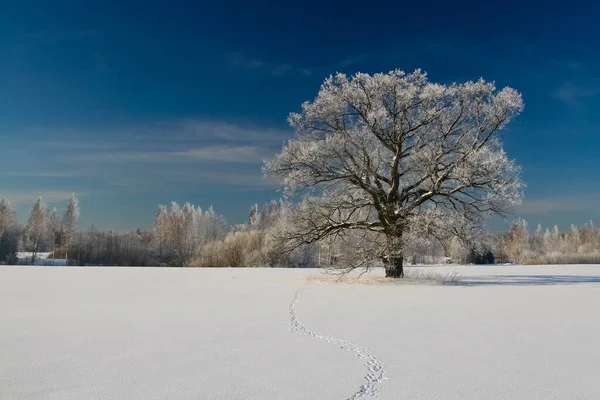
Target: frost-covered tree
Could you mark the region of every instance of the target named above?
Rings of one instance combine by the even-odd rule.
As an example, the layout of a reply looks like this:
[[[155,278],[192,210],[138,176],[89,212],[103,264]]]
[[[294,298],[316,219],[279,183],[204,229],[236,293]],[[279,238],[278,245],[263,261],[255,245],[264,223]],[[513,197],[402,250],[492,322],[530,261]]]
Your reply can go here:
[[[331,236],[342,237],[350,231],[364,231],[360,253],[364,261],[377,259],[383,261],[387,277],[402,277],[407,234],[431,236],[443,241],[455,236],[467,241],[480,231],[486,217],[492,214],[504,216],[521,200],[522,190],[519,167],[507,157],[497,136],[499,131],[523,110],[522,96],[511,87],[496,91],[495,84],[483,81],[447,85],[429,82],[425,73],[418,70],[409,74],[396,70],[371,76],[360,72],[352,77],[340,73],[326,79],[314,101],[303,103],[301,112],[290,114],[289,121],[296,135],[272,161],[265,163],[264,173],[280,177],[288,196],[310,189],[294,213],[295,223],[288,227],[285,237],[290,248],[304,243],[312,243]]]
[[[513,222],[506,244],[506,249],[509,259],[514,262],[519,263],[523,262],[530,249],[529,242],[529,238],[528,225],[526,221],[522,219],[518,219]]]
[[[13,203],[7,199],[3,198],[0,201],[0,239],[1,239],[5,231],[10,227],[16,224],[16,211]]]
[[[158,259],[159,265],[162,265],[165,260],[166,245],[168,236],[167,214],[167,209],[164,205],[160,205],[158,208],[153,229],[153,241],[158,253]]]
[[[75,237],[76,226],[80,215],[79,201],[73,193],[67,203],[67,208],[64,217],[64,235],[65,255],[65,259],[68,260],[68,255],[70,246],[72,245]]]
[[[536,255],[540,255],[545,253],[544,244],[544,231],[541,225],[542,224],[538,224],[536,229],[530,239],[530,249],[532,253]]]
[[[30,213],[27,226],[26,232],[30,247],[32,251],[32,264],[34,264],[41,244],[45,237],[47,230],[46,220],[47,212],[47,205],[40,196],[34,204]]]
[[[254,204],[256,205],[252,206],[251,211],[250,211],[247,224],[250,229],[254,228],[258,226],[260,222],[259,219],[259,211],[258,204]]]
[[[567,252],[571,254],[576,254],[579,252],[579,248],[581,243],[580,237],[580,233],[578,227],[572,224],[566,237]]]
[[[0,199],[0,263],[4,263],[13,264],[17,262],[16,256],[17,256],[19,238],[22,236],[22,231],[16,220],[16,211],[13,203],[6,199]]]
[[[218,267],[305,267],[315,266],[317,259],[317,245],[308,245],[300,246],[291,251],[286,251],[282,247],[280,241],[275,239],[283,228],[291,223],[294,217],[291,207],[283,201],[272,201],[261,209],[256,205],[252,207],[251,216],[246,224],[239,229],[228,233],[225,237],[206,241],[205,245],[200,248],[196,258],[192,261],[191,266]]]
[[[56,249],[57,251],[57,245],[59,245],[62,231],[61,219],[55,207],[48,214],[46,219],[47,225],[47,233],[51,241],[52,247],[53,256],[53,260],[57,258]]]
[[[221,215],[217,214],[211,205],[201,218],[201,222],[202,228],[201,235],[204,241],[212,241],[224,239],[227,234],[229,229],[226,219]]]
[[[494,235],[495,241],[502,241],[503,246],[494,246],[494,255],[497,259],[504,252],[508,262],[528,264],[592,264],[600,262],[600,230],[594,227],[592,223],[585,224],[581,229],[573,224],[567,232],[560,232],[557,225],[552,230],[546,229],[544,232],[539,224],[533,235],[529,235],[527,221],[519,219],[514,222],[509,233]]]
[[[215,213],[212,207],[204,213],[201,208],[188,203],[181,207],[177,202],[172,202],[170,208],[159,206],[157,213],[153,232],[154,242],[158,249],[160,263],[164,262],[173,265],[183,267],[191,260],[200,246],[207,242],[223,239],[227,233],[227,227],[225,219]]]

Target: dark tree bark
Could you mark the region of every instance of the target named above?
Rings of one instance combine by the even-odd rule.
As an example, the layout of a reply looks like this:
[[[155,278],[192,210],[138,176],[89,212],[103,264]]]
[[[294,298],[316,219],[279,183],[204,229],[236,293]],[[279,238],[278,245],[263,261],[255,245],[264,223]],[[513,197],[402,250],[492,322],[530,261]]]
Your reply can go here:
[[[392,256],[384,259],[384,264],[385,268],[386,278],[403,278],[404,276],[403,264],[404,258],[403,256]]]

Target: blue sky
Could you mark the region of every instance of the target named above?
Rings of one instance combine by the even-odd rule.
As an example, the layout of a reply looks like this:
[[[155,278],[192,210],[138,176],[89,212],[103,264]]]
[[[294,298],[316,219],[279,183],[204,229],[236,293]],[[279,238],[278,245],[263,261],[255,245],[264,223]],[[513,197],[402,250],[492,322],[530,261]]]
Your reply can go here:
[[[244,221],[251,205],[281,197],[275,182],[261,178],[261,160],[271,157],[292,134],[286,123],[287,113],[298,110],[302,102],[314,98],[323,79],[336,71],[348,73],[423,68],[433,81],[448,83],[482,77],[521,90],[526,106],[524,113],[502,133],[506,151],[521,164],[528,189],[519,214],[534,224],[567,226],[600,219],[600,55],[600,6],[595,2],[446,2],[371,2],[354,5],[347,2],[284,2],[114,1],[8,0],[0,8],[0,195],[13,199],[23,220],[37,195],[61,209],[71,191],[81,196],[81,224],[120,230],[151,227],[157,205],[173,200],[214,207],[232,222]]]

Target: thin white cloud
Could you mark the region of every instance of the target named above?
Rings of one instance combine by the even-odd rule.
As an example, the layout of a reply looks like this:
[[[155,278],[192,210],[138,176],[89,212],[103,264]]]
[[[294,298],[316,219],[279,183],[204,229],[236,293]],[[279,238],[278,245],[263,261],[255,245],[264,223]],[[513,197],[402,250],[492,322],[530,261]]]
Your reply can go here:
[[[244,126],[223,121],[219,121],[189,118],[177,122],[174,124],[174,131],[182,134],[181,139],[208,138],[219,139],[224,141],[263,142],[270,142],[280,144],[287,138],[291,136],[291,130],[276,129],[267,127],[261,127],[249,125]]]
[[[246,68],[253,69],[257,69],[263,67],[266,63],[261,60],[249,58],[240,52],[235,52],[231,54],[230,61],[231,66],[240,66]]]
[[[10,176],[16,178],[45,178],[50,185],[58,179],[85,177],[88,184],[112,188],[158,188],[167,186],[177,181],[183,186],[195,183],[216,183],[241,188],[264,188],[277,186],[273,181],[262,178],[261,167],[264,160],[271,159],[292,134],[291,130],[267,127],[249,123],[237,123],[199,118],[182,118],[135,125],[125,125],[100,129],[78,129],[74,127],[50,130],[38,128],[31,131],[36,139],[28,142],[27,160],[12,169]],[[36,199],[39,193],[26,193],[18,195],[31,201]],[[11,145],[16,149],[24,148],[22,142],[16,142]],[[40,165],[39,170],[34,169],[31,165]],[[65,199],[71,192],[62,194]],[[62,197],[57,192],[53,197]]]
[[[199,162],[224,163],[232,164],[247,163],[260,163],[264,160],[270,158],[274,153],[265,149],[254,146],[247,146],[213,145],[193,148],[180,151],[127,151],[85,154],[83,155],[76,155],[72,158],[77,162],[126,163],[169,163],[188,162],[192,161]]]
[[[84,175],[80,172],[76,171],[5,171],[0,174],[1,175],[20,178],[63,178],[67,179],[80,177]]]
[[[522,205],[518,209],[519,212],[529,214],[546,214],[554,210],[556,206],[552,201],[548,200],[532,200],[530,201],[524,201]]]
[[[310,68],[296,66],[289,63],[276,63],[264,61],[256,58],[249,57],[240,52],[235,52],[231,54],[229,61],[229,65],[233,67],[238,67],[253,70],[261,70],[277,77],[293,75],[306,77],[312,75],[313,70]]]
[[[263,177],[259,169],[254,172],[242,169],[237,170],[223,171],[201,170],[172,172],[174,171],[163,171],[158,174],[158,178],[171,184],[188,184],[192,183],[215,184],[226,186],[231,186],[237,189],[275,189],[281,184],[276,179],[269,177]]]
[[[62,202],[68,200],[74,192],[72,191],[56,190],[40,190],[20,191],[17,190],[6,193],[0,193],[0,198],[7,198],[16,203],[33,203],[41,196],[45,202],[50,203]],[[75,192],[76,197],[84,197],[83,193]]]
[[[600,95],[600,85],[577,85],[570,83],[566,83],[558,88],[553,94],[553,97],[561,101],[568,107],[577,111],[580,111],[584,109],[583,102],[586,98],[592,97]]]
[[[26,133],[39,139],[31,143],[30,146],[47,148],[49,154],[70,153],[74,151],[116,150],[128,145],[133,145],[137,146],[159,142],[164,143],[215,141],[258,142],[282,144],[284,140],[291,136],[291,130],[274,128],[251,123],[240,124],[217,120],[190,117],[143,124],[126,125],[103,129],[47,128],[37,128],[29,129]],[[17,145],[22,147],[22,142],[18,141]]]
[[[230,58],[230,66],[236,67],[240,67],[253,70],[262,70],[269,73],[273,76],[277,77],[286,76],[298,76],[307,77],[318,73],[324,77],[331,73],[346,69],[372,57],[372,54],[357,54],[346,58],[339,62],[328,64],[309,67],[296,65],[289,63],[274,63],[261,60],[246,56],[240,52],[233,52]]]
[[[142,180],[130,178],[116,177],[109,177],[111,178],[104,179],[104,182],[112,186],[123,187],[127,187],[127,188],[143,186],[145,184]]]
[[[174,157],[184,157],[199,161],[223,162],[230,163],[259,163],[272,156],[271,152],[255,146],[231,146],[222,145],[218,146],[210,146],[195,148],[180,152],[171,153],[170,155]]]
[[[525,199],[523,203],[518,209],[518,213],[531,214],[540,214],[538,215],[548,214],[556,212],[565,212],[597,210],[600,203],[600,195],[596,195],[582,196],[574,195],[570,197],[560,197],[540,199]]]
[[[274,75],[283,75],[288,72],[292,70],[294,68],[289,64],[279,64],[274,67],[272,73]]]
[[[340,62],[337,66],[339,68],[346,68],[366,60],[372,57],[372,55],[370,54],[358,54],[356,55],[348,58]]]
[[[169,153],[164,152],[140,151],[117,151],[113,152],[99,152],[88,154],[73,155],[69,160],[69,161],[86,166],[90,163],[99,163],[102,165],[117,163],[148,163],[164,161],[168,161],[170,157]]]

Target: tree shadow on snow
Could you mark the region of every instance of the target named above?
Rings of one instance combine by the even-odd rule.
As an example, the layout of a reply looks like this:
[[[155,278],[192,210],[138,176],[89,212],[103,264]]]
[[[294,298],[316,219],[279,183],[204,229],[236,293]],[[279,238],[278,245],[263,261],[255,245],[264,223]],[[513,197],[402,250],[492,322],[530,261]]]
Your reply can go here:
[[[456,285],[463,286],[476,286],[499,285],[532,286],[558,285],[587,284],[600,283],[600,276],[586,276],[564,275],[498,275],[494,276],[463,277]]]

